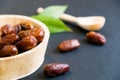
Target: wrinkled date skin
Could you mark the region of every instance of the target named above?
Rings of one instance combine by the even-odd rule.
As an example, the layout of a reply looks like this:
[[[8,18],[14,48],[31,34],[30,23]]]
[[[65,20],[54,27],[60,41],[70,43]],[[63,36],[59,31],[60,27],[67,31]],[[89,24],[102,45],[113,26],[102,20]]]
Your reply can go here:
[[[4,25],[1,27],[2,36],[3,35],[8,35],[6,34],[16,33],[15,29],[10,25],[8,24]]]
[[[86,35],[87,41],[94,44],[101,45],[105,44],[106,42],[106,38],[101,34],[96,32],[90,31],[92,32],[88,32]]]
[[[65,73],[69,70],[70,66],[68,64],[56,63],[52,63],[44,65],[43,69],[43,73],[44,72],[46,76],[51,77],[55,77],[61,75]]]
[[[22,28],[22,30],[29,30],[34,28],[34,26],[33,25],[29,23],[23,23],[25,22],[19,24]]]
[[[29,30],[34,28],[34,26],[32,24],[28,23],[22,23],[15,25],[14,28],[16,32],[17,33],[18,33],[23,30]]]
[[[4,57],[17,55],[18,53],[17,47],[13,45],[8,45],[4,46],[4,47],[0,49],[0,57]]]
[[[19,36],[16,34],[10,34],[3,36],[1,39],[2,43],[6,44],[10,44],[14,43],[19,40]]]
[[[70,51],[75,49],[79,47],[80,45],[79,41],[76,39],[70,39],[72,40],[67,40],[63,41],[58,45],[58,49],[63,52]]]
[[[40,31],[40,29],[38,28],[32,28],[34,29],[22,31],[18,33],[18,34],[20,38],[23,38],[27,36],[35,36],[35,37],[39,35]]]
[[[41,42],[43,39],[44,35],[44,31],[40,28],[35,27],[35,28],[29,30],[21,31],[17,34],[20,36],[18,37],[23,38],[27,36],[35,36],[37,38],[38,42]]]
[[[14,28],[16,32],[17,33],[18,33],[23,30],[22,29],[22,28],[20,24],[18,24],[14,26]]]
[[[17,48],[25,51],[33,48],[37,45],[37,39],[33,36],[28,36],[24,38],[16,43]]]

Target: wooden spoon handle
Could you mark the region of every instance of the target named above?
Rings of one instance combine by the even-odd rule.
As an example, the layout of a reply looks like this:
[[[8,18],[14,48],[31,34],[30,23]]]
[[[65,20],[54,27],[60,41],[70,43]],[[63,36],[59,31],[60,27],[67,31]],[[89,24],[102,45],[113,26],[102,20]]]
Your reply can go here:
[[[71,15],[67,14],[63,14],[60,16],[60,20],[61,19],[65,21],[75,23],[77,19],[77,18]]]
[[[60,16],[60,20],[61,19],[65,21],[75,23],[77,19],[77,18],[71,15],[67,14],[63,14]],[[37,13],[40,13],[44,11],[44,8],[40,7],[37,9]]]

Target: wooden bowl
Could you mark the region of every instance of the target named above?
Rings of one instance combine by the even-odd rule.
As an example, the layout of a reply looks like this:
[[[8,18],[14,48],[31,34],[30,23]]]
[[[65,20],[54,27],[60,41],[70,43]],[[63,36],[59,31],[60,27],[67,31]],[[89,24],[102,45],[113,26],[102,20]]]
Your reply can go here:
[[[0,28],[2,25],[9,24],[14,25],[18,24],[22,22],[28,22],[38,27],[42,27],[45,33],[43,41],[34,48],[30,50],[19,54],[14,56],[8,57],[6,57],[0,58],[0,80],[15,80],[29,75],[36,71],[42,64],[44,60],[45,54],[45,53],[47,46],[49,38],[49,31],[48,29],[43,23],[29,17],[21,15],[0,15]]]

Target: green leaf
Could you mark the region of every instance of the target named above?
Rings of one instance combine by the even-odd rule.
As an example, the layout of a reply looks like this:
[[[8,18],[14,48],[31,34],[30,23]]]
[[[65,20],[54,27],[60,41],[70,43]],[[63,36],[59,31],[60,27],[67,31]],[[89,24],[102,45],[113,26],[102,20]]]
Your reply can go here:
[[[47,25],[50,31],[50,33],[55,33],[67,31],[73,31],[68,27],[59,19],[54,18],[52,17],[41,15],[37,16],[39,15],[34,15],[36,16],[31,16],[34,18],[42,22]]]
[[[55,5],[53,6],[49,6],[46,8],[44,10],[40,15],[42,15],[56,18],[58,19],[61,14],[64,13],[64,12],[67,8],[67,6]]]
[[[65,25],[63,21],[59,19],[60,15],[64,13],[64,12],[67,8],[67,6],[57,5],[52,5],[54,6],[49,6],[46,8],[45,8],[43,12],[37,15],[31,16],[34,18],[44,23],[45,24],[46,24],[50,31],[50,33],[57,33],[59,32],[70,31],[68,32],[72,31],[69,27]]]

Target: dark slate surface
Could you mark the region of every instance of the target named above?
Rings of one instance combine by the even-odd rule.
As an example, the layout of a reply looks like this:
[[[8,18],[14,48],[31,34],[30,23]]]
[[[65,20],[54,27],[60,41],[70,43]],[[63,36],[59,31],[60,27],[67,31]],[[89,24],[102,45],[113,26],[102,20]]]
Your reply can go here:
[[[42,66],[36,72],[31,75],[24,78],[18,80],[120,80],[120,46],[120,0],[0,0],[0,14],[18,14],[30,16],[34,14],[35,14],[36,10],[39,6],[45,7],[51,5],[68,5],[69,7],[66,12],[72,15],[77,16],[86,16],[97,15],[101,15],[106,17],[106,23],[104,27],[99,31],[98,32],[102,33],[107,39],[107,43],[103,46],[92,45],[86,42],[85,37],[85,35],[87,31],[85,31],[77,26],[66,22],[66,24],[75,32],[69,33],[67,32],[51,35],[46,53],[45,58],[45,60]],[[42,72],[42,68],[44,64],[50,63],[52,62],[57,62],[68,63],[71,67],[70,66],[70,71],[63,75],[55,78],[46,78]],[[77,49],[73,51],[65,53],[60,53],[56,48],[59,43],[64,40],[68,39],[72,39],[74,38],[79,39],[81,46]]]

